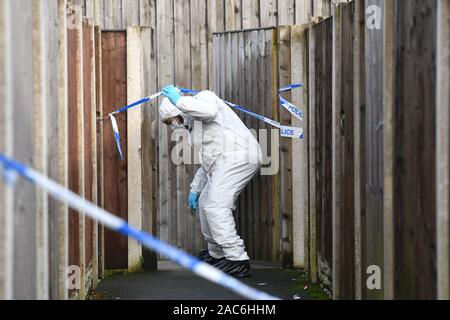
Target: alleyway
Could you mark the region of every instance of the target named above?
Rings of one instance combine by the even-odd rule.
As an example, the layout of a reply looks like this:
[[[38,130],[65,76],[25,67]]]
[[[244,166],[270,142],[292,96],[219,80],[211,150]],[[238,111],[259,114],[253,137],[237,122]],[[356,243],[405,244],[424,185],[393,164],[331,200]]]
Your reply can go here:
[[[240,297],[218,286],[197,277],[188,271],[184,270],[169,262],[160,262],[159,267],[160,271],[148,273],[116,275],[102,281],[95,293],[91,295],[91,299],[100,300],[240,300]],[[326,295],[322,293],[320,287],[310,286],[305,282],[306,276],[297,270],[283,270],[272,264],[259,262],[254,264],[254,276],[243,281],[249,285],[286,300],[295,300],[293,296],[301,297],[299,300],[322,299],[327,299]]]

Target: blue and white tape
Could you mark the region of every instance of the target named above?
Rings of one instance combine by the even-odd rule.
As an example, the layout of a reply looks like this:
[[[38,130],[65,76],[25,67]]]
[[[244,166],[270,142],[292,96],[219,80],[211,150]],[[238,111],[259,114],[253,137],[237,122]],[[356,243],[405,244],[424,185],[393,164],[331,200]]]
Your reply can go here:
[[[66,204],[76,211],[102,224],[106,227],[118,232],[139,242],[144,246],[166,257],[196,274],[201,277],[228,289],[245,298],[253,300],[279,300],[279,299],[261,291],[253,288],[209,265],[186,253],[142,231],[135,229],[126,222],[103,209],[87,201],[76,194],[30,168],[15,160],[0,154],[0,162],[3,166],[4,172],[4,176],[11,177],[18,175],[26,179],[38,187],[48,192],[49,195]],[[14,180],[6,180],[7,183],[12,183]]]
[[[295,117],[302,121],[304,121],[304,112],[293,104],[287,100],[282,97],[281,94],[295,89],[303,87],[303,85],[301,84],[292,84],[292,85],[280,89],[279,92],[280,93],[279,97],[281,106],[285,108],[288,111]]]
[[[124,160],[121,145],[121,139],[119,130],[117,122],[115,117],[113,116],[115,115],[110,114],[109,116],[111,120],[112,126],[113,131],[116,144],[118,152],[119,152],[120,158],[122,161]]]
[[[281,130],[281,136],[283,137],[297,139],[303,139],[304,137],[302,128],[283,127],[279,122],[253,112],[243,107],[228,101],[223,101],[230,107],[251,116],[276,128]],[[162,95],[162,91],[147,97],[121,108],[116,111],[109,114],[111,121],[117,147],[121,160],[123,160],[123,154],[121,146],[119,129],[114,115],[116,115],[128,111],[145,103],[150,102],[158,98]],[[280,104],[296,117],[303,121],[304,119],[304,115],[303,111],[295,106],[280,95]],[[304,86],[300,84],[293,84],[280,90],[280,93],[286,92]],[[180,93],[194,95],[199,93],[199,91],[192,90],[184,88],[179,88]]]
[[[294,116],[299,119],[299,120],[304,121],[304,112],[300,109],[287,100],[280,96],[280,102],[282,107],[283,107],[287,110]]]
[[[228,101],[224,101],[227,105],[233,108],[249,115],[259,120],[264,122],[277,128],[280,128],[281,124],[278,122],[268,118],[255,113],[238,105],[235,104]]]
[[[304,139],[304,132],[303,128],[294,127],[286,126],[281,126],[280,131],[280,133],[282,137],[298,139]]]
[[[293,84],[291,85],[280,89],[279,92],[282,93],[293,90],[299,88],[303,87],[303,85],[301,84]]]

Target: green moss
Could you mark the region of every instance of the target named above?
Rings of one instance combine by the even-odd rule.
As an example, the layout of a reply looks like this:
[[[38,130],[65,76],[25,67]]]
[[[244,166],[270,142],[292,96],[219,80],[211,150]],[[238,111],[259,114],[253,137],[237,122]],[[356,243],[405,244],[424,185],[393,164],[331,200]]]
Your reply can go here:
[[[109,278],[121,275],[125,275],[128,274],[128,270],[124,269],[120,269],[116,270],[105,270],[104,279],[108,279]]]
[[[309,300],[330,300],[330,298],[320,286],[321,285],[312,284],[310,283],[308,274],[300,270],[289,270],[290,275],[294,279],[296,279],[289,289],[289,293],[293,295],[301,295],[302,299]]]

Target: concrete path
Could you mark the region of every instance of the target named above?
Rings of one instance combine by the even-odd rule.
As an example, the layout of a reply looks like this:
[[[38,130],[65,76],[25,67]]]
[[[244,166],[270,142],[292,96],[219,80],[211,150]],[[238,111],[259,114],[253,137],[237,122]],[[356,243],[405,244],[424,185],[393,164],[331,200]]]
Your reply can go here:
[[[92,295],[92,299],[115,300],[240,300],[240,297],[218,286],[200,278],[185,270],[169,262],[159,262],[159,271],[148,273],[118,275],[104,280],[100,284],[96,292]],[[283,299],[297,300],[293,296],[300,300],[327,298],[321,292],[320,288],[310,286],[305,283],[306,276],[297,270],[283,270],[273,264],[263,263],[253,263],[253,277],[242,280],[247,284]]]

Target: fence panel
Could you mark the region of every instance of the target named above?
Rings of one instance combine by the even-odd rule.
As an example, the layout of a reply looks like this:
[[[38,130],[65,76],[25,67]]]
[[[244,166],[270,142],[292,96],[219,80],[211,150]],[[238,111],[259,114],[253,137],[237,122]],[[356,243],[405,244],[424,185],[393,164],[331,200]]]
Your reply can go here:
[[[395,22],[397,36],[395,46],[396,65],[395,71],[394,130],[394,210],[395,248],[395,297],[402,299],[436,299],[436,277],[437,273],[436,264],[436,133],[436,11],[437,0],[430,1],[397,1],[395,10],[403,14],[396,15]]]
[[[105,202],[105,209],[127,221],[128,216],[127,175],[127,114],[121,114],[116,117],[121,135],[121,144],[125,161],[121,161],[118,154],[111,125],[105,121],[103,134],[104,195],[109,200]],[[127,104],[127,78],[126,33],[121,31],[119,32],[102,32],[102,60],[103,114],[106,115],[114,111],[119,107]],[[105,267],[108,269],[128,269],[128,242],[127,238],[109,230],[105,230]],[[112,64],[116,67],[111,68]]]

